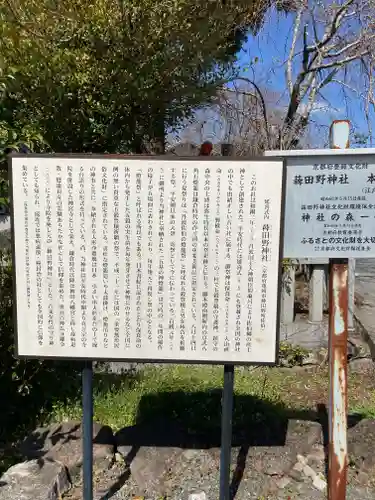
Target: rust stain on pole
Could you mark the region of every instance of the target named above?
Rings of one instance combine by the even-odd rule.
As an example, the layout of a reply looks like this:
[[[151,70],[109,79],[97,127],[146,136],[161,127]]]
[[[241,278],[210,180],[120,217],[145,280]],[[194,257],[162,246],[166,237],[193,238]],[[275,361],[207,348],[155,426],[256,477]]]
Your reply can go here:
[[[329,340],[330,373],[329,388],[330,393],[329,416],[329,459],[328,482],[328,500],[345,500],[346,496],[347,470],[348,461],[347,450],[347,353],[348,323],[348,259],[332,259],[330,266],[330,285],[329,289],[330,297]]]

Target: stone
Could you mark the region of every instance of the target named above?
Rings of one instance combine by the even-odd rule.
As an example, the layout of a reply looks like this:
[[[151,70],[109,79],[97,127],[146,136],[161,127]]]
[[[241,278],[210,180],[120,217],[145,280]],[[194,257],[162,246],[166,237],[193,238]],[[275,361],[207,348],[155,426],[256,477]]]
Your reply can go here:
[[[356,474],[356,479],[359,484],[366,485],[368,484],[370,477],[369,479],[369,474],[365,473],[367,472],[359,471],[357,475]]]
[[[130,469],[131,475],[140,489],[142,489],[145,493],[158,491],[163,481],[164,477],[172,465],[178,460],[181,453],[181,449],[167,447],[163,448],[155,447],[141,447],[130,464]]]
[[[278,447],[276,446],[267,448],[259,447],[256,452],[260,455],[256,458],[257,463],[256,467],[264,474],[268,476],[282,476],[289,471],[293,464],[293,451],[288,447]]]
[[[279,488],[277,480],[274,478],[268,478],[268,481],[265,482],[265,487],[268,495],[277,495],[279,492],[280,488]]]
[[[284,489],[291,481],[291,478],[284,476],[279,481],[278,479],[277,484],[280,489]]]
[[[360,328],[356,328],[354,331],[350,332],[349,333],[348,345],[352,345],[354,348],[354,352],[353,354],[355,358],[360,357],[371,357],[371,351],[367,342],[365,342],[361,335],[360,331]]]
[[[29,459],[42,457],[51,459],[63,463],[67,468],[72,480],[78,476],[83,462],[82,443],[82,427],[81,422],[71,421],[52,425],[50,428],[38,428],[29,436],[23,442],[20,447],[21,454]],[[93,426],[93,452],[94,468],[97,470],[103,470],[107,468],[113,460],[115,448],[114,436],[110,427],[94,423]]]
[[[315,462],[320,462],[324,461],[326,457],[325,454],[324,448],[323,446],[319,446],[312,449],[310,453],[307,456],[307,461],[310,462],[314,463]]]
[[[288,422],[288,426],[285,444],[296,450],[297,454],[303,455],[307,454],[311,449],[314,446],[322,443],[323,436],[322,431],[322,427],[320,423],[306,420],[296,420],[290,419]]]
[[[61,500],[62,496],[71,486],[66,468],[62,463],[49,459],[40,458],[17,464],[12,467],[0,477],[0,500]]]
[[[270,476],[280,476],[284,474],[289,467],[282,462],[278,461],[275,456],[275,460],[271,461],[269,460],[268,462],[263,464],[263,473]]]
[[[189,495],[188,500],[207,500],[207,497],[205,493],[204,492],[201,492],[197,493],[193,493]]]
[[[119,445],[116,447],[117,453],[121,454],[122,457],[124,462],[126,463],[130,463],[132,454],[133,446],[129,445]]]
[[[311,432],[310,426],[299,425],[295,420],[293,427],[293,432],[290,425],[289,427],[284,446],[276,446],[254,447],[250,448],[247,459],[248,466],[255,470],[268,476],[277,476],[281,477],[289,474],[291,470],[298,460],[299,455],[304,462],[304,466],[307,463],[305,458],[299,454],[301,450],[309,450],[314,442],[320,439],[321,430],[320,426],[312,426],[314,432]]]
[[[294,480],[299,482],[304,480],[303,469],[303,468],[302,464],[298,463],[290,470],[289,475]]]
[[[354,359],[350,361],[349,366],[349,370],[354,373],[364,373],[372,371],[374,371],[374,365],[375,367],[373,360],[370,358],[357,358],[359,359]]]
[[[25,439],[21,442],[19,450],[22,456],[30,460],[31,459],[42,457],[54,446],[50,438],[51,432],[51,428],[38,427]]]
[[[350,462],[354,465],[357,470],[361,470],[365,472],[372,472],[375,467],[375,456],[374,452],[375,432],[375,420],[369,419],[363,419],[348,430],[348,450]]]
[[[291,470],[294,471],[302,473],[304,465],[303,463],[302,465],[302,463],[298,461],[293,467]]]
[[[315,366],[320,364],[320,359],[315,351],[311,351],[313,352],[309,352],[307,356],[302,360],[302,366],[307,366],[311,365]]]
[[[146,422],[123,428],[116,433],[115,438],[116,447],[123,455],[143,446],[150,447],[156,446],[161,447],[169,446],[174,447],[178,446],[185,447],[185,443],[190,439],[186,433],[185,429],[181,428],[176,422],[163,419],[159,419],[151,422]]]
[[[162,493],[164,489],[163,483],[164,479],[173,463],[180,457],[187,438],[185,431],[175,421],[157,420],[150,422],[145,422],[124,428],[117,432],[115,436],[116,448],[123,456],[125,462],[128,466],[132,477],[140,490],[145,494],[149,492],[153,494],[157,491]]]
[[[314,479],[315,478],[317,474],[316,473],[309,465],[305,465],[303,468],[303,471],[304,475],[312,479]]]
[[[317,358],[319,362],[319,365],[323,365],[327,363],[328,359],[328,349],[322,346],[316,354]]]
[[[201,450],[189,449],[182,451],[182,453],[183,457],[187,460],[190,461],[195,459],[201,454]]]
[[[317,474],[314,479],[313,482],[313,486],[317,489],[321,491],[323,491],[326,489],[327,485],[327,483],[325,479],[319,474]]]

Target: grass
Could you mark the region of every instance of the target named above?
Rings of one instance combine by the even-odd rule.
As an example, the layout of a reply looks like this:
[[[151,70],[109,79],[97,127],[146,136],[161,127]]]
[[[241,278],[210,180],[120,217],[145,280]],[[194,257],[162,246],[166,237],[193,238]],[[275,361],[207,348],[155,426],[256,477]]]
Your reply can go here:
[[[190,428],[198,427],[202,430],[220,427],[220,413],[221,391],[223,384],[223,367],[188,365],[168,365],[170,366],[148,367],[136,376],[96,374],[94,385],[94,417],[96,421],[111,426],[115,432],[121,428],[161,417],[179,421]],[[326,404],[328,400],[328,374],[326,368],[313,372],[280,368],[263,368],[236,368],[235,377],[235,392],[234,425],[248,425],[249,420],[271,420],[279,416],[294,415],[299,418],[316,411],[317,404]],[[349,378],[349,413],[359,414],[363,417],[375,417],[375,381],[372,374],[351,374]],[[78,398],[63,405],[56,403],[49,418],[53,421],[61,421],[81,418],[81,402]]]
[[[223,382],[223,366],[183,365],[148,366],[138,374],[118,375],[97,372],[94,377],[94,420],[109,426],[116,432],[125,427],[146,423],[168,422],[180,424],[188,432],[190,443],[186,441],[184,446],[196,447],[198,441],[204,446],[220,446],[221,402]],[[255,445],[282,445],[288,419],[317,420],[317,405],[328,403],[328,369],[320,369],[314,372],[284,368],[236,368],[235,373],[235,391],[233,421],[233,445],[241,446],[244,440]],[[372,373],[350,374],[348,383],[349,413],[362,417],[375,418],[375,378]],[[45,425],[50,423],[82,419],[81,396],[78,392],[64,403],[57,401],[52,404],[52,410],[44,413],[39,423]],[[0,445],[0,472],[17,462],[19,457]],[[160,439],[161,445],[180,446],[178,441],[169,442],[169,424],[165,434]]]

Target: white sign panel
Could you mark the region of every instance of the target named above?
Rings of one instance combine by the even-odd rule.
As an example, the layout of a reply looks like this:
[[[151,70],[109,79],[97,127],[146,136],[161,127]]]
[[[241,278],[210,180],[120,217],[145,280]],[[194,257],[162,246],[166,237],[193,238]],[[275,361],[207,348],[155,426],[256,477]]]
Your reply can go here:
[[[284,240],[284,258],[346,258],[351,257],[366,258],[375,257],[375,153],[369,154],[364,150],[356,152],[338,150],[336,154],[321,154],[314,156],[314,151],[303,151],[304,155],[296,156],[292,152],[286,157],[287,165],[287,177]]]
[[[15,248],[18,355],[23,356],[100,359],[200,362],[274,363],[277,345],[280,224],[282,201],[283,164],[280,160],[257,161],[214,161],[94,157],[14,156],[12,160],[13,227]]]

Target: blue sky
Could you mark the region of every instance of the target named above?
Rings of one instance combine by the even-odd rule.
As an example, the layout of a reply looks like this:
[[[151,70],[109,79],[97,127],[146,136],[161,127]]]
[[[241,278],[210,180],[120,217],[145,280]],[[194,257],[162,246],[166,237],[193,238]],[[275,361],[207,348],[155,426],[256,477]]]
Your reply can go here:
[[[239,55],[239,65],[243,71],[243,76],[248,75],[264,88],[270,88],[279,94],[285,103],[288,97],[286,90],[285,75],[285,62],[291,42],[291,36],[293,24],[293,16],[272,12],[261,31],[256,37],[250,36],[248,41]],[[345,88],[345,94],[339,84],[331,83],[323,93],[323,98],[318,98],[318,104],[312,115],[312,120],[320,125],[327,126],[335,119],[350,119],[353,127],[358,132],[367,132],[367,127],[364,112],[358,99],[353,92]],[[255,56],[259,59],[257,63],[253,65],[254,69],[246,70],[249,65],[250,60],[254,60]],[[322,135],[326,127],[321,127]],[[374,116],[371,121],[374,122]]]

